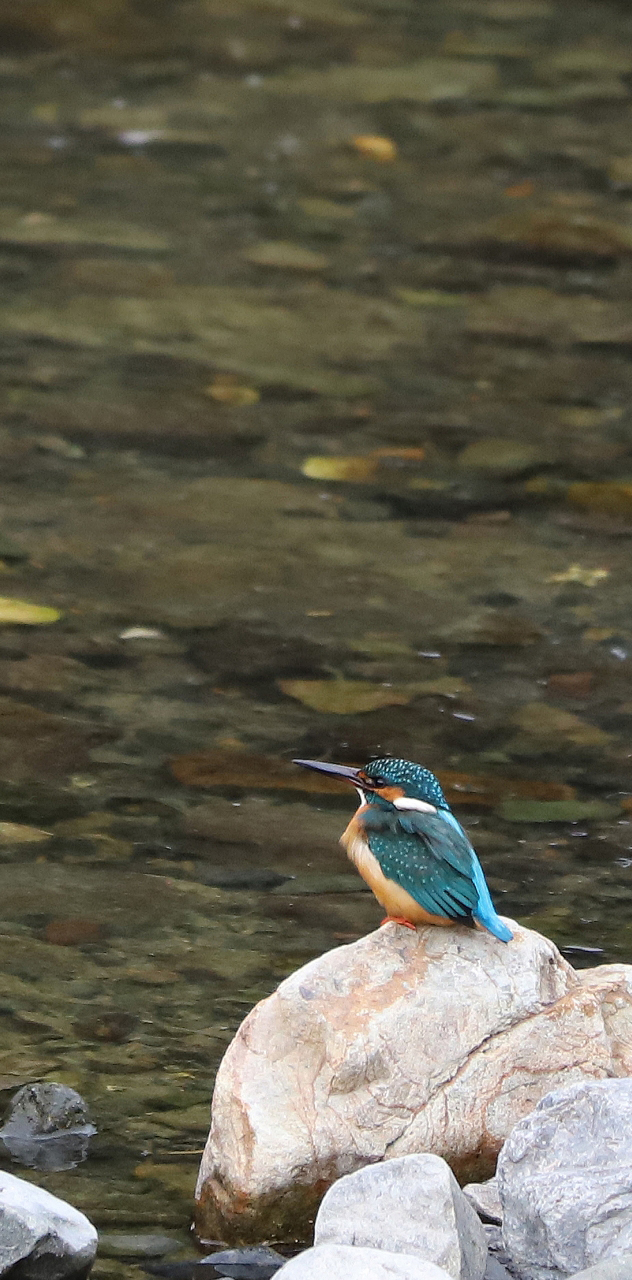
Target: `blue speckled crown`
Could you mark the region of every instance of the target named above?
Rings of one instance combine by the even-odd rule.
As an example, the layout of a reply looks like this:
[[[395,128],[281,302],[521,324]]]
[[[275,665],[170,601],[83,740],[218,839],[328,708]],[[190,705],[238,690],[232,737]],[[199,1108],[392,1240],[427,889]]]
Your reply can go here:
[[[438,780],[431,771],[418,764],[403,759],[386,757],[371,760],[362,771],[370,778],[382,777],[391,785],[402,787],[407,796],[427,802],[438,808],[449,808]]]

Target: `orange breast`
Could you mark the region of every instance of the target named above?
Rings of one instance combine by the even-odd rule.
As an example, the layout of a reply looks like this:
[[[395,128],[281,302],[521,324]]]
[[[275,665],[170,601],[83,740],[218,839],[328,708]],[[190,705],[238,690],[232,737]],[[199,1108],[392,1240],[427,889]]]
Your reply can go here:
[[[356,812],[341,837],[341,843],[362,877],[369,886],[377,900],[390,916],[401,917],[415,924],[430,924],[442,927],[453,925],[455,922],[446,917],[430,914],[401,886],[384,876],[378,861],[368,845],[362,823],[359,819],[368,806],[361,806]]]

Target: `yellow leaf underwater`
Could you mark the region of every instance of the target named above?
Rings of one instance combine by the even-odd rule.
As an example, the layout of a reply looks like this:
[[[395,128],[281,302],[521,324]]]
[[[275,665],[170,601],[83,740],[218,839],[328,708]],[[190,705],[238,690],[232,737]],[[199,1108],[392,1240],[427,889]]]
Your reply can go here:
[[[55,622],[62,616],[60,611],[55,608],[33,604],[22,600],[6,597],[0,597],[0,625],[43,625]]]
[[[208,396],[217,402],[235,407],[246,407],[257,403],[260,399],[260,392],[255,388],[240,384],[234,376],[224,375],[216,378],[205,390],[204,394]]]
[[[549,576],[545,581],[565,584],[574,583],[589,587],[593,587],[610,576],[610,571],[603,568],[597,568],[589,569],[574,562],[566,571]]]
[[[442,695],[450,698],[469,691],[469,686],[457,678],[445,676],[434,680],[388,685],[379,685],[368,681],[339,679],[329,680],[282,680],[277,683],[282,692],[318,712],[340,714],[352,714],[370,712],[391,705],[406,705],[419,695]]]
[[[391,464],[396,465],[407,462],[415,463],[423,460],[425,451],[422,447],[399,448],[386,446],[374,449],[368,455],[330,456],[311,456],[306,459],[301,468],[302,473],[310,479],[357,483],[366,483],[376,479],[379,470]]]
[[[352,140],[353,147],[363,156],[381,163],[391,163],[397,158],[397,145],[389,138],[377,135],[356,135]]]
[[[320,480],[347,481],[357,483],[364,483],[373,479],[377,472],[378,463],[376,459],[371,457],[351,456],[311,456],[306,459],[301,468],[302,473],[309,478]]]

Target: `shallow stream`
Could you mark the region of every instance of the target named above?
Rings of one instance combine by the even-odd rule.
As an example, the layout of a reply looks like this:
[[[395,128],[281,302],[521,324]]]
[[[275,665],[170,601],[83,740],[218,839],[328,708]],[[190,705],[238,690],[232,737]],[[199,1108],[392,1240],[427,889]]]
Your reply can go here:
[[[55,0],[23,10],[0,0],[1,201],[0,306],[0,1113],[19,1083],[42,1079],[69,1083],[89,1100],[99,1132],[85,1164],[49,1175],[6,1164],[77,1204],[105,1232],[178,1232],[184,1248],[215,1067],[243,1014],[298,965],[377,926],[381,913],[336,846],[354,799],[291,767],[293,755],[353,762],[392,752],[435,769],[480,854],[499,910],[549,934],[577,966],[632,958],[632,311],[632,18],[627,5],[597,0],[167,0],[160,4]],[[6,596],[60,612],[15,623]],[[126,1263],[101,1256],[97,1277],[132,1276]]]

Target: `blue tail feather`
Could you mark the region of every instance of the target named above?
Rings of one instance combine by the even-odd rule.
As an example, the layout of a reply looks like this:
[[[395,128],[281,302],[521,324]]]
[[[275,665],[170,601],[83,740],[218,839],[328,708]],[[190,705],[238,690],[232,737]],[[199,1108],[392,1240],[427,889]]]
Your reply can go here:
[[[494,908],[482,868],[475,853],[473,859],[473,879],[477,889],[479,899],[478,908],[473,914],[475,919],[500,940],[507,942],[513,940],[513,934],[500,918]]]
[[[512,940],[514,935],[499,917],[494,907],[481,865],[473,848],[468,840],[472,856],[472,878],[478,893],[478,907],[473,913],[474,918],[486,929],[501,941],[508,942]],[[446,820],[466,839],[468,839],[460,824],[450,810],[440,810],[441,816]]]

